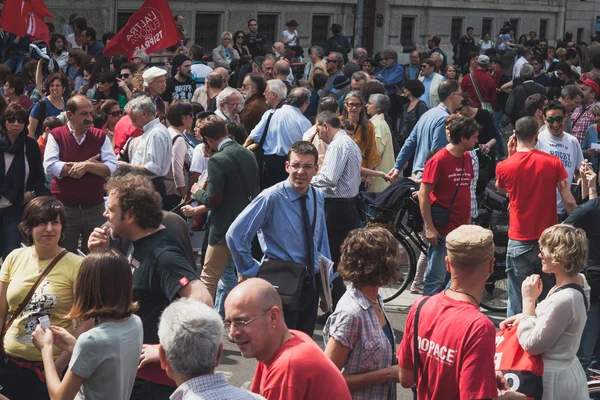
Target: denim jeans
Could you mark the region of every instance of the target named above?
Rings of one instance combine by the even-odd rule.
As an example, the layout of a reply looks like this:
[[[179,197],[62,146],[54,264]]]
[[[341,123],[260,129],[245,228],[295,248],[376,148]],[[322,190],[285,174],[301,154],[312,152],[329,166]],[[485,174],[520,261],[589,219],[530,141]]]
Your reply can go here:
[[[522,297],[521,290],[522,284],[526,277],[533,274],[539,274],[542,279],[543,288],[542,293],[538,301],[544,300],[548,292],[555,284],[555,279],[553,275],[543,273],[542,270],[541,260],[538,256],[540,252],[537,240],[529,241],[518,241],[509,239],[507,248],[506,269],[508,280],[508,304],[507,317],[522,313]]]
[[[218,283],[215,297],[214,302],[214,310],[218,312],[222,319],[225,319],[224,303],[230,291],[236,286],[238,282],[238,278],[235,270],[235,266],[234,262],[231,257]]]
[[[0,255],[4,261],[8,254],[14,250],[20,247],[21,241],[23,239],[19,230],[18,226],[21,221],[24,209],[24,206],[12,206],[4,208],[0,208]]]
[[[504,146],[502,134],[499,126],[502,119],[504,115],[504,111],[495,111],[494,118],[494,126],[496,130],[497,134],[496,139],[497,137],[497,143],[495,146],[495,150],[499,157],[503,158],[507,156],[506,151],[505,144]]]
[[[598,369],[600,365],[600,303],[591,303],[590,308],[587,314],[587,321],[582,336],[577,356],[586,372],[586,375],[589,381],[589,372],[588,368]]]
[[[438,238],[438,244],[436,245],[430,244],[428,250],[428,266],[425,278],[423,293],[426,296],[430,296],[441,292],[446,286],[449,280],[449,274],[446,268],[446,264],[445,257],[447,256],[447,252],[445,240],[445,235],[440,235]]]
[[[7,59],[4,64],[6,66],[10,68],[11,68],[13,74],[17,74],[21,72],[24,63],[27,55],[23,55],[19,54],[20,55],[9,55]]]

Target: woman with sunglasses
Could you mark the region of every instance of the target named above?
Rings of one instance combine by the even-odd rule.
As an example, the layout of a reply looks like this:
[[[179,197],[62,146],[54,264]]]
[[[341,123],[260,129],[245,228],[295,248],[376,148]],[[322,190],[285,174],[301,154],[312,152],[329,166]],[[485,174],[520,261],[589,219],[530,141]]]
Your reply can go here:
[[[234,33],[234,44],[233,46],[234,48],[242,58],[244,56],[250,55],[249,48],[245,45],[243,43],[245,39],[245,34],[243,31],[239,30]]]
[[[0,232],[0,255],[4,260],[10,252],[20,246],[21,236],[18,227],[22,217],[25,205],[37,195],[43,195],[48,194],[48,190],[44,187],[45,182],[41,154],[36,141],[28,135],[28,112],[21,105],[14,103],[9,106],[0,118],[2,129],[0,136],[0,221],[2,228]]]
[[[116,74],[112,72],[103,71],[99,73],[97,80],[97,87],[92,99],[99,103],[102,100],[111,99],[117,101],[117,102],[121,108],[124,108],[127,103],[127,97],[120,92],[119,86],[117,82]]]
[[[114,139],[114,132],[116,124],[121,119],[123,115],[123,111],[120,106],[115,100],[110,99],[103,102],[102,106],[100,107],[100,111],[104,114],[106,118],[106,123],[101,129],[106,133],[110,140],[112,146]]]

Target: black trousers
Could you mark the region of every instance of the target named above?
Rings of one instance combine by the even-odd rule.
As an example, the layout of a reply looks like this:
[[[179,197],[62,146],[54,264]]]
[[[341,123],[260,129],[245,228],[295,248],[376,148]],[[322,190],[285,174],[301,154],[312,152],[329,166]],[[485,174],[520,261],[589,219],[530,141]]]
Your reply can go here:
[[[317,317],[319,298],[319,293],[318,289],[320,284],[319,276],[314,274],[315,286],[313,286],[312,281],[309,277],[305,278],[298,303],[297,309],[293,312],[284,310],[284,319],[288,328],[301,331],[312,337],[315,327]]]
[[[163,203],[163,210],[168,211],[170,211],[180,204],[181,202],[182,197],[176,194],[172,194],[170,195],[166,195],[166,199]]]
[[[287,179],[288,175],[285,169],[285,164],[287,160],[287,156],[269,155],[264,155],[262,163],[262,172],[260,178],[260,189],[261,191]]]
[[[333,269],[337,271],[337,267],[341,254],[341,245],[350,231],[359,227],[359,216],[356,204],[355,198],[344,199],[326,198],[324,208],[329,242],[332,260],[335,264]],[[333,305],[334,309],[346,290],[344,285],[342,279],[338,277],[333,282],[332,295]]]
[[[156,177],[151,180],[154,186],[156,191],[160,194],[162,201],[163,204],[165,204],[167,200],[166,197],[166,193],[165,178],[163,177]]]
[[[155,383],[136,377],[130,400],[169,400],[170,397],[177,388],[173,387]]]
[[[1,385],[0,394],[12,400],[49,400],[49,394],[45,383],[41,381],[37,374],[33,370],[25,368],[21,368],[4,356],[0,360],[0,387]]]

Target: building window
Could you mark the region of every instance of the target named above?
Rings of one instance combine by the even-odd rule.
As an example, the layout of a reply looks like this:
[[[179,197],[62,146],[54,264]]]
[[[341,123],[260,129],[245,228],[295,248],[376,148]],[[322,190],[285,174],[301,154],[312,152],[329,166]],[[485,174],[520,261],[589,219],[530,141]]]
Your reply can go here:
[[[490,39],[494,36],[492,32],[492,28],[493,20],[492,18],[483,18],[482,25],[481,37],[483,38],[484,34],[487,33],[490,35]]]
[[[540,22],[539,28],[538,37],[540,40],[546,40],[548,39],[547,34],[548,33],[547,31],[549,20],[545,19],[541,19]]]
[[[584,35],[584,28],[578,28],[577,31],[577,39],[576,43],[582,43]]]
[[[267,37],[269,43],[273,43],[280,40],[279,36],[277,33],[277,23],[278,15],[271,15],[259,14],[257,19],[259,27],[259,32]]]
[[[463,18],[452,18],[451,25],[451,35],[450,40],[453,45],[457,43],[460,39],[463,34]]]
[[[519,19],[510,19],[511,29],[514,32],[515,36],[515,41],[519,36],[519,31],[518,33],[519,23]]]
[[[400,41],[403,48],[403,53],[408,53],[415,49],[414,41],[414,37],[415,17],[402,17],[401,22],[401,28]]]
[[[134,13],[135,12],[118,12],[117,17],[117,27],[116,32],[120,31],[125,25]]]
[[[220,14],[196,14],[195,33],[195,44],[202,46],[208,55],[213,49],[219,45],[220,41],[219,24]]]
[[[330,16],[323,16],[313,15],[312,20],[312,24],[311,41],[312,45],[316,45],[324,48],[328,38],[329,28],[329,24]]]

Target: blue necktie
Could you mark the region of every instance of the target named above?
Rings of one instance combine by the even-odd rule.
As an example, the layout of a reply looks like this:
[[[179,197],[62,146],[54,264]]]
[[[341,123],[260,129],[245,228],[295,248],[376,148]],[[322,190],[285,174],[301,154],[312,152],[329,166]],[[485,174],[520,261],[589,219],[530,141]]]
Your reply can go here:
[[[307,261],[308,274],[312,282],[314,288],[315,284],[313,277],[314,273],[314,245],[313,234],[308,211],[307,204],[308,194],[305,194],[300,197],[302,213],[304,229],[306,243],[307,247],[306,251],[308,256]]]

